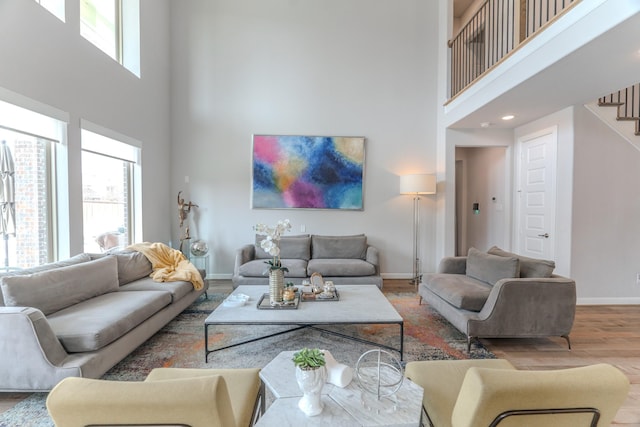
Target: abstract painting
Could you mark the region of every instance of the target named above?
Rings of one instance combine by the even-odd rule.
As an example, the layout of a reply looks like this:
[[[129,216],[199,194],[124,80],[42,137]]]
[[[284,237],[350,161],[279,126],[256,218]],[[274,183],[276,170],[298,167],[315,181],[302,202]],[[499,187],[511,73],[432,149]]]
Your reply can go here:
[[[364,137],[302,136],[253,135],[253,158],[252,207],[267,209],[331,209],[362,210],[365,154]]]

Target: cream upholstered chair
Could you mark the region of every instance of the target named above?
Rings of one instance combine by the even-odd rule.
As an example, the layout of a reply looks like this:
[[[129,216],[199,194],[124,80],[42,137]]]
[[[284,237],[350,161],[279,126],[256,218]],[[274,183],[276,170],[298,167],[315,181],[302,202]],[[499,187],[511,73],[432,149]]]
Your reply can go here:
[[[63,380],[51,391],[47,399],[47,408],[57,427],[77,427],[111,425],[174,425],[196,427],[249,427],[264,411],[264,389],[258,375],[260,369],[197,369],[159,368],[153,370],[143,382],[112,381],[70,377]]]
[[[491,426],[514,427],[609,426],[628,393],[629,382],[626,376],[616,368],[606,363],[569,369],[542,371],[516,370],[507,360],[493,359],[479,360],[433,361],[410,362],[406,364],[405,375],[424,388],[423,405],[430,425],[437,427],[487,427]]]

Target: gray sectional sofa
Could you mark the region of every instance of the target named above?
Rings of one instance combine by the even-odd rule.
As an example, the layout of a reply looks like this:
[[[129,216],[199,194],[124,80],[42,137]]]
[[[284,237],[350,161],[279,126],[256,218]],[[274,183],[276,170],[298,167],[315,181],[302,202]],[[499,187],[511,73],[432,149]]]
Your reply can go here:
[[[493,247],[486,254],[472,247],[467,256],[443,258],[436,273],[426,274],[418,290],[420,297],[441,314],[453,325],[467,336],[467,349],[469,352],[472,338],[526,338],[556,336],[565,338],[570,349],[569,334],[572,328],[576,309],[576,288],[574,280],[553,274],[555,262],[524,257]]]
[[[98,378],[154,334],[206,291],[206,287],[196,291],[190,282],[154,282],[149,276],[152,270],[151,263],[140,252],[121,252],[110,255],[81,254],[60,262],[47,264],[18,272],[4,273],[0,279],[0,391],[48,391],[62,379],[71,376]]]
[[[373,284],[381,288],[383,283],[379,268],[379,254],[377,249],[367,243],[367,238],[364,234],[347,236],[301,235],[282,237],[280,241],[280,256],[282,263],[289,271],[285,273],[285,281],[299,285],[303,279],[309,278],[313,273],[320,273],[325,280],[332,280],[336,285],[345,284]],[[267,266],[266,261],[273,258],[260,247],[260,243],[263,236],[256,236],[255,243],[245,245],[237,250],[233,278],[234,287],[241,285],[268,285]]]

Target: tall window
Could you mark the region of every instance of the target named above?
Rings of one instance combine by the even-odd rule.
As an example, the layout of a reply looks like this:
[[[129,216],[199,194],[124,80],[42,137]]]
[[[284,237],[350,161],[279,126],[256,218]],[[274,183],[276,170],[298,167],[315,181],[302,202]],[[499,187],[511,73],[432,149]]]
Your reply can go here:
[[[122,248],[132,243],[133,237],[135,196],[133,183],[138,151],[135,147],[129,145],[86,130],[82,130],[82,159],[84,248],[84,252],[102,252],[115,248]]]
[[[53,243],[52,208],[52,148],[54,142],[15,131],[0,128],[0,139],[9,151],[13,165],[11,166],[4,162],[2,168],[12,167],[14,173],[12,202],[3,198],[2,202],[6,204],[0,213],[5,214],[10,210],[14,214],[15,224],[7,224],[7,217],[3,227],[8,233],[0,233],[0,271],[13,268],[23,268],[50,262]],[[0,173],[7,175],[8,171],[0,169]]]
[[[121,8],[121,0],[80,0],[80,29],[81,35],[110,56],[118,62],[122,63],[122,56]]]
[[[50,12],[63,22],[65,21],[65,0],[34,0],[39,4]]]

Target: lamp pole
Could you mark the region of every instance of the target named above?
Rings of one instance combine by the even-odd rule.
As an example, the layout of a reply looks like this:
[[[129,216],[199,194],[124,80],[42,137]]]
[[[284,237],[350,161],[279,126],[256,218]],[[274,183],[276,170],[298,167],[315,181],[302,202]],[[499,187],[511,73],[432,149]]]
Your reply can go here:
[[[413,277],[410,282],[417,287],[421,281],[422,277],[421,270],[420,253],[419,242],[420,220],[420,198],[417,192],[413,198],[413,229],[414,233],[413,252]]]
[[[420,256],[420,194],[436,194],[436,179],[435,175],[416,174],[404,175],[400,177],[400,193],[414,196],[413,197],[413,267],[411,283],[417,287],[420,283],[422,278],[422,272]]]

